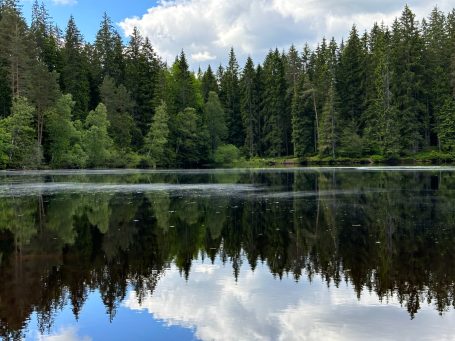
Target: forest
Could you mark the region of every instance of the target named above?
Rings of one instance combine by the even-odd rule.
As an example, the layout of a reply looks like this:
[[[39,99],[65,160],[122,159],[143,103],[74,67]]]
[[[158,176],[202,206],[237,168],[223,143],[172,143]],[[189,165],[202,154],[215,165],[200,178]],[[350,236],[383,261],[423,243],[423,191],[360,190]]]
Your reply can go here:
[[[291,47],[286,51],[271,48],[262,63],[256,65],[250,57],[241,68],[232,47],[227,65],[210,66],[205,70],[191,70],[183,49],[170,66],[157,55],[150,40],[135,29],[126,43],[107,14],[103,16],[95,41],[86,43],[72,16],[63,31],[54,24],[44,4],[34,3],[30,25],[24,17],[18,0],[0,0],[0,168],[4,168],[197,167],[229,164],[238,159],[289,157],[301,160],[349,160],[363,158],[375,161],[397,160],[419,154],[442,160],[455,160],[455,9],[446,14],[437,8],[420,21],[407,5],[390,27],[376,22],[369,32],[360,32],[354,24],[346,40],[324,39],[316,46]]]

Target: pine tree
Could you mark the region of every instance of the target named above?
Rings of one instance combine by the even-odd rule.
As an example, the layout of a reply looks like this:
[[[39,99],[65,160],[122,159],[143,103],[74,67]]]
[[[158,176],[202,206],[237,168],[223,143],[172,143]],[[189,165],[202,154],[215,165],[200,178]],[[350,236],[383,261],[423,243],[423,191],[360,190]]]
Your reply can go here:
[[[343,50],[342,50],[339,70],[337,76],[338,82],[338,86],[337,90],[340,96],[343,100],[340,106],[340,119],[349,122],[353,121],[357,124],[360,123],[360,119],[364,109],[365,93],[363,78],[362,63],[363,55],[362,48],[362,44],[355,26],[353,26],[348,40]]]
[[[388,32],[382,27],[376,26],[372,32],[372,57],[374,68],[375,87],[371,102],[365,114],[366,118],[365,140],[369,141],[371,151],[389,158],[398,156],[400,151],[399,140],[399,126],[396,124],[399,119],[399,113],[393,103],[393,94],[391,91],[391,83],[392,77],[390,68],[389,43]]]
[[[220,84],[220,99],[224,106],[226,114],[229,133],[228,142],[239,147],[243,145],[244,142],[243,129],[240,108],[240,97],[239,74],[239,68],[235,53],[232,47],[229,54],[229,59],[227,67],[223,72],[219,72]]]
[[[216,92],[210,91],[208,99],[204,107],[204,119],[207,129],[209,137],[209,153],[212,158],[214,153],[219,146],[226,140],[228,133],[225,117],[225,113],[221,103]]]
[[[97,33],[94,46],[95,56],[95,60],[91,63],[96,63],[100,71],[100,80],[106,76],[111,77],[118,84],[124,83],[125,65],[123,58],[123,48],[120,35],[115,29],[111,20],[105,12],[99,30]]]
[[[24,96],[28,87],[28,78],[30,74],[30,66],[32,65],[34,45],[30,37],[27,25],[24,19],[16,1],[5,1],[1,8],[0,25],[0,46],[2,47],[0,51],[0,66],[2,66],[2,73],[9,83],[9,91],[6,91],[3,106],[11,105],[11,97],[17,97]]]
[[[140,140],[143,135],[147,134],[149,124],[153,116],[155,98],[160,79],[161,65],[159,60],[149,40],[142,37],[136,27],[131,36],[130,41],[126,49],[126,77],[125,84],[135,104],[133,110],[133,116],[136,126],[139,128],[141,137],[134,138],[136,145],[140,144]]]
[[[400,119],[397,123],[400,128],[401,146],[404,151],[410,151],[415,152],[428,143],[430,123],[428,113],[426,109],[423,82],[422,40],[420,36],[418,24],[412,11],[406,6],[400,18],[393,23],[392,30],[391,64],[392,74],[391,87],[395,106],[400,112]]]
[[[147,157],[151,160],[152,166],[155,167],[158,165],[164,165],[166,161],[166,149],[168,144],[169,130],[168,121],[169,123],[169,114],[167,113],[167,109],[166,105],[163,101],[162,104],[157,108],[149,131],[145,139],[144,148],[146,152]]]
[[[245,147],[248,152],[249,158],[257,155],[259,151],[260,125],[259,118],[259,107],[260,101],[257,76],[253,61],[249,56],[244,68],[240,82],[241,104],[241,110],[245,139]]]
[[[90,89],[88,69],[88,61],[84,45],[83,39],[76,25],[73,17],[71,17],[68,23],[66,30],[63,52],[63,65],[61,79],[63,92],[66,93],[72,94],[75,103],[74,112],[74,117],[79,118],[84,118],[89,108],[90,96]]]
[[[85,121],[85,125],[86,131],[84,132],[83,141],[84,149],[87,155],[87,164],[91,167],[99,167],[106,166],[111,156],[113,142],[108,133],[109,124],[107,110],[104,104],[100,103],[95,110],[89,113]]]
[[[285,155],[288,150],[286,138],[287,136],[287,126],[291,123],[286,121],[286,84],[283,60],[277,49],[274,51],[270,51],[264,63],[264,89],[262,115],[264,120],[263,133],[264,142],[266,147],[266,155],[271,156],[280,156]]]
[[[106,107],[108,113],[109,127],[109,133],[118,148],[125,150],[129,148],[131,144],[134,123],[131,114],[134,105],[128,92],[123,85],[116,86],[114,79],[109,76],[106,76],[101,86],[100,91],[102,102]]]
[[[202,120],[197,111],[193,108],[187,108],[179,113],[173,118],[172,126],[174,127],[174,136],[173,141],[174,145],[175,161],[177,165],[185,167],[198,165],[207,157],[207,145],[208,135],[206,131],[203,127]]]
[[[206,71],[203,75],[201,80],[202,94],[204,102],[205,103],[208,99],[209,93],[212,91],[218,93],[219,90],[216,78],[212,70],[210,65],[209,65]]]
[[[330,155],[334,160],[336,157],[336,150],[339,137],[337,123],[339,115],[337,105],[338,107],[338,101],[336,91],[336,87],[333,81],[328,91],[328,96],[321,115],[321,121],[319,133],[318,147],[319,155],[324,156]]]
[[[59,40],[58,33],[52,23],[47,9],[43,3],[39,4],[37,0],[35,0],[32,9],[32,21],[30,29],[34,41],[36,45],[38,57],[39,61],[43,63],[47,66],[49,72],[55,71],[60,73],[61,71],[63,61],[62,60],[61,50],[59,48]]]
[[[309,79],[308,74],[304,74],[301,78],[298,84],[293,97],[292,110],[292,139],[294,146],[294,155],[297,157],[303,157],[315,151],[317,141],[316,116],[315,114],[314,89]]]
[[[444,100],[443,104],[438,111],[436,119],[437,124],[436,129],[438,135],[439,143],[439,149],[443,151],[455,152],[455,100],[450,95]]]

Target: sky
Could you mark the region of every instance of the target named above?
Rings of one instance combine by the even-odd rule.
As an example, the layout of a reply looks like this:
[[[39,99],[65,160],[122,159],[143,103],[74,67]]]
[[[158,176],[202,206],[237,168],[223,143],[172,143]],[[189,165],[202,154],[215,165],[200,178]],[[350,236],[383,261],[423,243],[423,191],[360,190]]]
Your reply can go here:
[[[87,41],[93,41],[103,13],[107,12],[126,41],[136,25],[142,34],[149,37],[156,51],[165,61],[172,62],[177,54],[183,49],[187,55],[192,69],[206,68],[209,63],[215,66],[226,62],[229,50],[233,46],[241,65],[249,55],[256,62],[261,62],[270,48],[288,49],[293,43],[300,51],[307,42],[312,48],[324,37],[334,37],[339,41],[348,36],[351,27],[355,23],[360,32],[370,29],[374,22],[392,23],[393,19],[399,15],[407,2],[419,20],[428,16],[434,6],[447,13],[455,7],[455,0],[407,0],[215,0],[44,0],[52,17],[59,26],[64,28],[70,15],[74,16],[77,24]],[[22,0],[25,17],[30,17],[31,0]]]

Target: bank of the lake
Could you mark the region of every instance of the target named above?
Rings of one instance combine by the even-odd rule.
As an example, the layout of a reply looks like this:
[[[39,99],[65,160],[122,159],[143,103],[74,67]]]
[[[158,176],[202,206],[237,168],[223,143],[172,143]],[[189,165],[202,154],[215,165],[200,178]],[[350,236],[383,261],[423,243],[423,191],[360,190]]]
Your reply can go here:
[[[292,156],[263,158],[261,157],[256,157],[248,159],[243,158],[228,164],[223,164],[224,167],[249,168],[285,166],[283,167],[310,166],[332,166],[341,165],[345,166],[354,165],[371,165],[375,164],[384,165],[441,165],[446,164],[450,165],[455,163],[455,154],[441,152],[434,150],[428,151],[423,151],[405,156],[387,158],[381,155],[375,155],[359,157],[321,157],[317,155],[301,158],[297,158]]]

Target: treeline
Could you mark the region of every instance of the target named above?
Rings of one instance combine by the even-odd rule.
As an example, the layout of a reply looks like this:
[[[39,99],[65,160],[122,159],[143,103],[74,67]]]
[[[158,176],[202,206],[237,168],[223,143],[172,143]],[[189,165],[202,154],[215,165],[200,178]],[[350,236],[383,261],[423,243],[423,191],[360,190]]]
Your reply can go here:
[[[294,156],[300,158],[315,156],[321,158],[356,158],[360,157],[397,158],[432,149],[451,156],[455,151],[455,9],[447,15],[436,8],[421,23],[407,6],[390,27],[375,23],[370,32],[360,33],[353,27],[347,40],[340,43],[324,39],[313,51],[307,44],[300,53],[293,45],[288,51],[270,50],[262,64],[255,65],[250,57],[241,70],[232,48],[227,66],[191,72],[183,50],[170,67],[157,56],[149,40],[135,30],[126,46],[107,14],[103,18],[94,42],[86,44],[72,17],[63,33],[52,21],[44,5],[34,2],[30,27],[23,17],[18,0],[0,0],[0,167],[7,168],[50,166],[55,167],[111,167],[196,166],[215,163],[228,163],[238,158]]]

